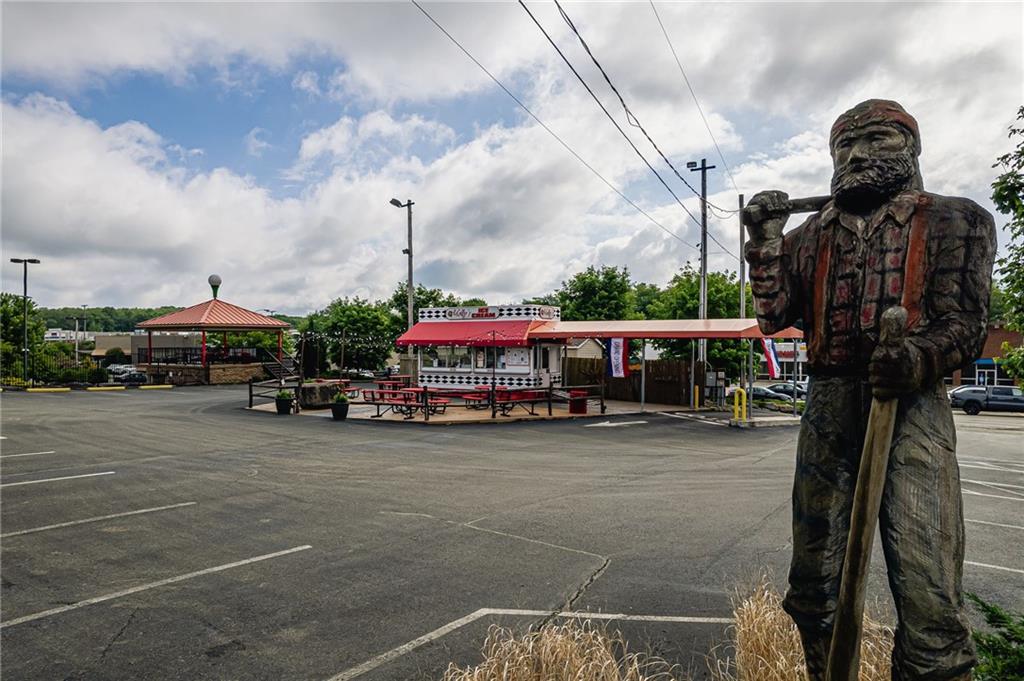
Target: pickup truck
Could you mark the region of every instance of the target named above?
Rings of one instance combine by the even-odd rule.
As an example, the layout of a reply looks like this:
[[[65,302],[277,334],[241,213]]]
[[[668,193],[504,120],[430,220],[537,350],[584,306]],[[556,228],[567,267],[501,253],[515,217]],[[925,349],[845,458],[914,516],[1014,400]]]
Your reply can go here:
[[[1024,412],[1024,392],[1020,387],[1002,386],[965,386],[950,391],[949,395],[951,406],[955,408],[960,406],[967,415],[975,415],[982,411]]]

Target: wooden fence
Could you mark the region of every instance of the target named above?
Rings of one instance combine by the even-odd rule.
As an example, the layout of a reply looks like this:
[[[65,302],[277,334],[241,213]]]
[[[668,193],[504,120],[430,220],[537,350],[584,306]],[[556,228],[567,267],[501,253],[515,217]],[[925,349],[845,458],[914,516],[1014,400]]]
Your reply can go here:
[[[622,378],[613,378],[605,376],[606,367],[604,359],[580,358],[565,358],[564,383],[568,385],[587,384],[604,382],[606,399],[640,402],[641,380],[641,371],[631,371],[629,376]],[[677,360],[649,360],[646,364],[646,402],[658,404],[688,405],[690,401],[690,367],[688,362]]]

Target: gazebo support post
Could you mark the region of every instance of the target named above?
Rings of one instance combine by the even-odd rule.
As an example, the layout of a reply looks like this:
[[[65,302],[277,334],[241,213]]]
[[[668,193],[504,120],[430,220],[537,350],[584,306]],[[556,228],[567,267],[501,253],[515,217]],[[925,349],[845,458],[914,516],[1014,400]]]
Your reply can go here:
[[[201,365],[205,368],[207,365],[207,335],[205,329],[201,333]]]
[[[277,337],[277,358],[278,362],[282,362],[283,358],[283,331],[278,330]]]
[[[228,353],[229,350],[228,345],[228,336],[227,331],[224,331],[222,335],[222,353],[223,357],[222,361],[227,361]]]
[[[150,370],[152,369],[153,359],[152,332],[153,331],[148,331],[147,334],[148,337],[147,342],[147,363],[149,366]]]

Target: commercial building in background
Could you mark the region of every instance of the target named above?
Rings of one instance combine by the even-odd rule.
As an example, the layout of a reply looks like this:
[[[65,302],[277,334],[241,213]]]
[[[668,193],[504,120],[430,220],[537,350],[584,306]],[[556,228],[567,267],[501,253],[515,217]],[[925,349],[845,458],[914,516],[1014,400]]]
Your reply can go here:
[[[1009,343],[1012,347],[1022,345],[1022,334],[1008,329],[1001,323],[989,325],[988,336],[980,358],[967,368],[954,372],[946,377],[946,382],[952,386],[967,385],[1014,385],[1015,381],[1000,364],[1003,342]]]

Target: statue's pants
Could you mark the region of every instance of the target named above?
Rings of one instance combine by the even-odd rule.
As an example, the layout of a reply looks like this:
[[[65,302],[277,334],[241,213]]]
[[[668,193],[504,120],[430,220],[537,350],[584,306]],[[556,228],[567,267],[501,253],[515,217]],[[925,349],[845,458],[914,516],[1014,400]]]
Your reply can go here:
[[[902,681],[954,679],[967,673],[977,661],[962,597],[962,567],[964,555],[964,531],[954,424],[944,385],[940,382],[931,388],[900,398],[879,522],[888,576],[898,618],[893,656],[893,680]],[[813,378],[800,431],[793,494],[793,555],[784,607],[800,628],[811,681],[823,679],[849,529],[849,519],[871,399],[870,386],[857,377],[819,377]]]

